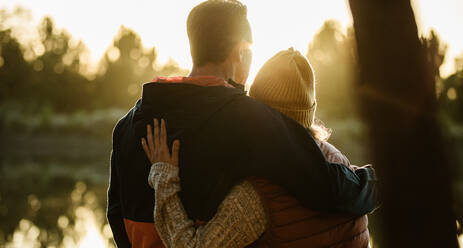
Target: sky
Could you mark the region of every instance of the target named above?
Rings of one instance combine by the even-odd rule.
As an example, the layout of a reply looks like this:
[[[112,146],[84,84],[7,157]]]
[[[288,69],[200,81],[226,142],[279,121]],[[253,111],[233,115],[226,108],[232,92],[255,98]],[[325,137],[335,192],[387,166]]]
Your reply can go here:
[[[121,25],[131,28],[139,34],[145,47],[156,46],[160,61],[164,62],[171,58],[178,62],[183,68],[191,68],[191,61],[186,30],[186,21],[189,11],[203,0],[135,0],[129,1],[115,0],[0,0],[0,8],[7,8],[12,9],[18,5],[32,10],[33,21],[38,23],[45,15],[51,16],[58,27],[66,29],[75,37],[82,40],[91,51],[91,60],[96,63],[111,44]],[[277,51],[293,47],[305,54],[309,43],[322,25],[325,20],[336,19],[345,27],[351,25],[352,21],[347,2],[343,0],[303,1],[299,0],[267,0],[263,1],[253,0],[241,0],[248,8],[248,17],[252,27],[254,38],[253,51],[254,55],[250,78],[254,76],[261,65]],[[463,32],[458,31],[463,23],[463,0],[413,0],[414,6],[421,33],[427,33],[431,27],[436,29],[440,36],[449,46],[447,58],[441,72],[445,77],[454,71],[453,58],[458,55],[463,54]]]

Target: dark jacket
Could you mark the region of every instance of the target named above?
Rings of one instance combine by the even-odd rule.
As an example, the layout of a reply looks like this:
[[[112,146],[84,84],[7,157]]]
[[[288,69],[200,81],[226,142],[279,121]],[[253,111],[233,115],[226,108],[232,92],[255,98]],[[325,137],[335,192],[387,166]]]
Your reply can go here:
[[[254,176],[266,179],[283,187],[304,206],[312,209],[345,213],[360,216],[372,211],[377,205],[377,189],[373,170],[369,168],[354,172],[342,165],[328,163],[311,135],[299,124],[266,105],[247,96],[241,90],[222,87],[203,87],[194,85],[149,83],[144,85],[142,98],[128,114],[118,122],[114,131],[111,170],[111,182],[108,192],[108,218],[118,246],[123,247],[130,243],[122,219],[138,222],[153,222],[153,213],[154,201],[153,192],[147,182],[150,165],[140,145],[140,138],[146,135],[146,124],[152,123],[153,118],[164,118],[167,122],[168,140],[170,144],[175,139],[181,139],[180,162],[181,191],[180,197],[190,218],[206,221],[213,217],[218,206],[232,187],[247,177]]]

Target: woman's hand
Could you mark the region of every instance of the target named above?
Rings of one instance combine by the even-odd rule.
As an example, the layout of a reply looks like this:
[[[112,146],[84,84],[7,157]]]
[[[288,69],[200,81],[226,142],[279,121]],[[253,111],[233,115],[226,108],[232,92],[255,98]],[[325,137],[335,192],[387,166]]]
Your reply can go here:
[[[142,146],[148,158],[152,164],[159,162],[165,162],[178,167],[178,157],[180,144],[179,140],[174,140],[172,147],[172,155],[170,154],[169,149],[167,143],[167,137],[165,123],[164,119],[161,120],[161,130],[159,130],[159,122],[155,117],[154,122],[154,138],[153,135],[153,131],[151,125],[147,125],[147,139],[143,138],[141,139]]]

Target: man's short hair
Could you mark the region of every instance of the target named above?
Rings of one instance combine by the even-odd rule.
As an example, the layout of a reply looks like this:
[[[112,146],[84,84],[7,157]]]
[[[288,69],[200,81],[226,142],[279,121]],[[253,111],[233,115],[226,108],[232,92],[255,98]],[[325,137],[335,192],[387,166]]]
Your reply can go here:
[[[246,6],[236,0],[208,0],[198,5],[192,9],[188,17],[187,24],[187,31],[190,43],[190,49],[194,65],[200,66],[209,63],[219,63],[224,61],[236,45],[243,40],[252,43],[252,38],[251,29],[247,17],[247,10]]]

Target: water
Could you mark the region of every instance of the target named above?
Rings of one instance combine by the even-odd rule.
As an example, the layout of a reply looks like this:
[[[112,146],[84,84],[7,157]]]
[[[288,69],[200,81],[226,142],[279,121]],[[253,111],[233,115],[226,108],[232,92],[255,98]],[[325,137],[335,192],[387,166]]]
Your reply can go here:
[[[0,247],[12,248],[55,247],[78,248],[93,247],[113,247],[112,234],[105,217],[106,193],[108,173],[107,166],[104,162],[91,162],[73,163],[61,161],[53,162],[2,162],[1,167],[0,214],[1,223],[0,228]]]
[[[110,137],[99,138],[70,136],[66,137],[61,136],[53,137],[47,134],[42,136],[38,135],[9,139],[4,136],[0,142],[0,248],[33,248],[37,247],[62,248],[106,248],[115,247],[112,238],[112,233],[105,217],[106,199],[106,193],[109,175],[109,157],[111,146],[111,141]],[[347,152],[353,162],[361,161],[362,155],[354,156],[356,151],[350,151],[349,146],[339,143],[339,147]],[[463,192],[463,184],[457,184],[459,192]],[[459,242],[463,247],[463,236],[459,236]],[[374,236],[374,223],[371,222],[371,230]]]

